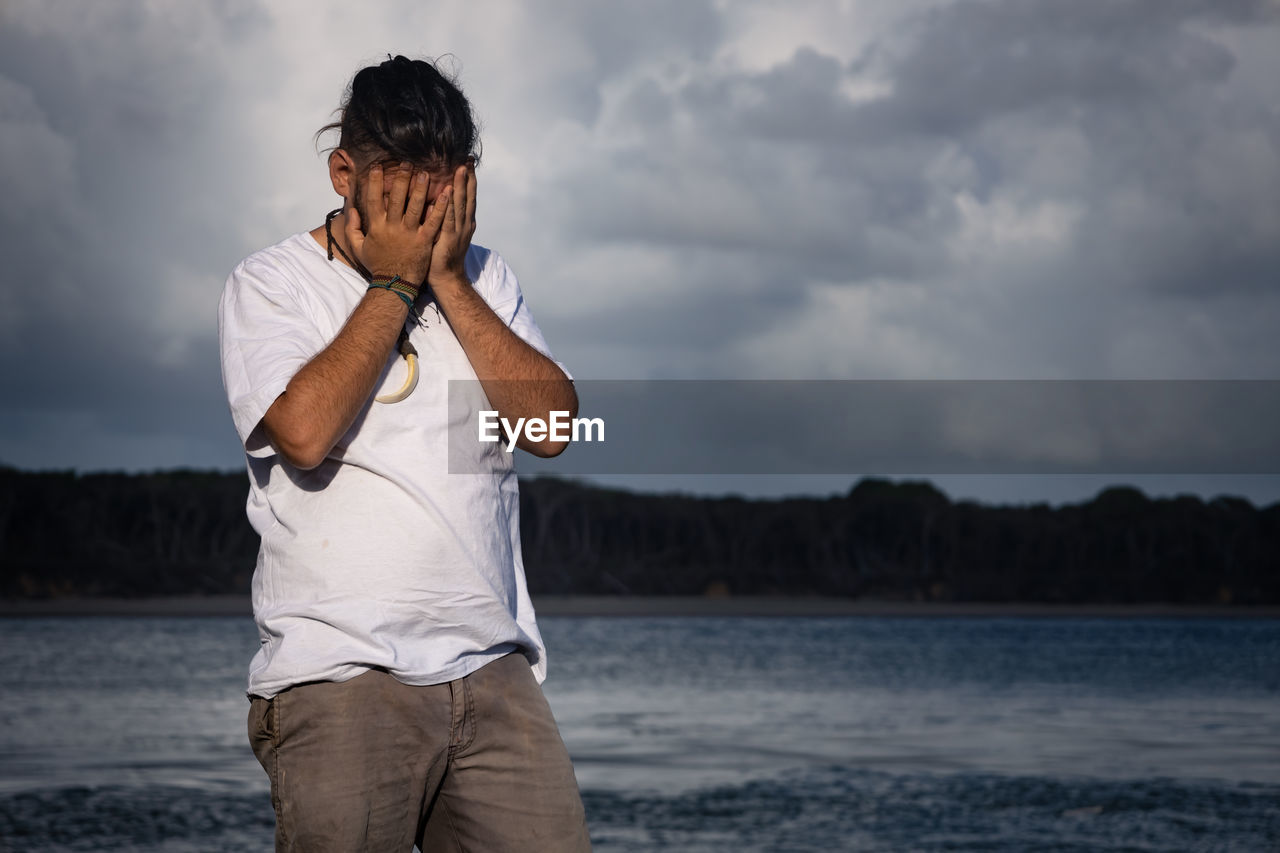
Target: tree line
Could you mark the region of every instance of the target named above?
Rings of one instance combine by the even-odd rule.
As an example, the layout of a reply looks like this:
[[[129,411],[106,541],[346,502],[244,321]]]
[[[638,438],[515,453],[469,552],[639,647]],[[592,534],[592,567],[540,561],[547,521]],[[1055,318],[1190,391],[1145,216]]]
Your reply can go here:
[[[1150,499],[1137,489],[1113,486],[1087,502],[1065,505],[992,506],[951,499],[928,483],[863,479],[843,495],[826,498],[751,499],[634,493],[541,476],[521,483],[522,545],[530,591],[536,594],[689,595],[813,595],[904,600],[1094,603],[1280,603],[1280,503],[1259,509],[1239,497]],[[145,474],[84,474],[0,469],[0,595],[9,598],[247,593],[259,543],[243,514],[248,485],[244,474],[182,470]]]

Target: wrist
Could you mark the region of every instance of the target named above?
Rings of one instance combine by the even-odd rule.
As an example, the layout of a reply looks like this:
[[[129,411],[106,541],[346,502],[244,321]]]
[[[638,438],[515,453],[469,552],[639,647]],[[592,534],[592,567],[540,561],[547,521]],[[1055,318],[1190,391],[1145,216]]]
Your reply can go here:
[[[419,294],[421,285],[407,281],[397,274],[385,274],[375,273],[369,280],[368,290],[383,289],[392,292],[403,301],[407,308],[411,309]]]
[[[472,286],[468,277],[462,272],[450,272],[442,275],[437,278],[431,279],[431,286],[434,291],[456,291],[468,289]]]
[[[393,281],[415,288],[420,288],[421,284],[397,273],[387,272],[373,272],[370,276],[370,282],[384,282],[389,283]]]

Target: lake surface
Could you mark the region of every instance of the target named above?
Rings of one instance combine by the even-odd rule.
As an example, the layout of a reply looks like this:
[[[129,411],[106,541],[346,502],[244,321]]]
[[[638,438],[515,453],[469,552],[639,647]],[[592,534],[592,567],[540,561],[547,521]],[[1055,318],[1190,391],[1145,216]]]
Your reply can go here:
[[[1053,850],[1280,850],[1280,622],[1270,620],[933,618],[546,618],[539,621],[549,648],[550,677],[544,686],[575,764],[597,851]],[[269,851],[273,825],[267,781],[245,742],[245,674],[258,640],[249,619],[100,618],[0,619],[0,851]]]

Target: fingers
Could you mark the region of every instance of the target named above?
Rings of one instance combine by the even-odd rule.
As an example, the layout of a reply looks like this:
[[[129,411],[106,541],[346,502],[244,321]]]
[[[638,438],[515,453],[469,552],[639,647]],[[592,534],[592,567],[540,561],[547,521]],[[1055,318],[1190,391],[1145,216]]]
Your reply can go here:
[[[469,164],[467,168],[468,175],[467,182],[467,201],[465,215],[465,224],[470,229],[470,233],[474,233],[476,208],[476,192],[477,182],[474,164]]]
[[[426,234],[430,236],[433,241],[441,230],[446,217],[447,210],[451,195],[451,187],[446,186],[441,191],[429,209],[423,227]]]
[[[426,172],[420,171],[414,175],[407,204],[404,213],[405,224],[413,228],[417,228],[422,221],[422,217],[426,202],[428,183],[428,176]]]
[[[467,198],[467,179],[462,177],[462,167],[453,170],[453,195],[449,196],[449,201],[453,202],[444,216],[444,231],[458,231],[458,209],[466,206]]]
[[[438,197],[436,202],[437,206],[443,208],[443,224],[441,229],[442,233],[455,233],[457,229],[457,222],[455,201],[458,195],[458,187],[456,182],[451,186],[446,186]]]
[[[411,165],[406,162],[402,162],[392,181],[387,211],[389,216],[394,217],[404,216],[407,195],[412,173]]]
[[[365,237],[361,224],[359,213],[354,204],[350,205],[346,211],[344,232],[346,237],[347,244],[358,256],[362,249]]]
[[[385,218],[386,210],[384,199],[384,176],[381,164],[375,162],[369,170],[369,203],[368,208],[372,219]]]
[[[452,222],[453,229],[461,233],[465,227],[465,219],[468,202],[468,169],[464,166],[460,166],[454,173],[453,193],[450,199],[451,210],[448,215]]]

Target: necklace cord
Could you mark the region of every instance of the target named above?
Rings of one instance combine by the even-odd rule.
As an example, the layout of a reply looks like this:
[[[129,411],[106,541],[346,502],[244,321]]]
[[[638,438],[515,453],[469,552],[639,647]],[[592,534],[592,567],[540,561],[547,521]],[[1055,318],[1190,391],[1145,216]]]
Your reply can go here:
[[[334,218],[344,210],[340,207],[329,212],[325,219],[325,226],[328,260],[333,262],[335,249],[345,262],[359,273],[367,282],[372,282],[373,274],[365,268],[363,264],[353,260],[333,237],[331,225]]]

